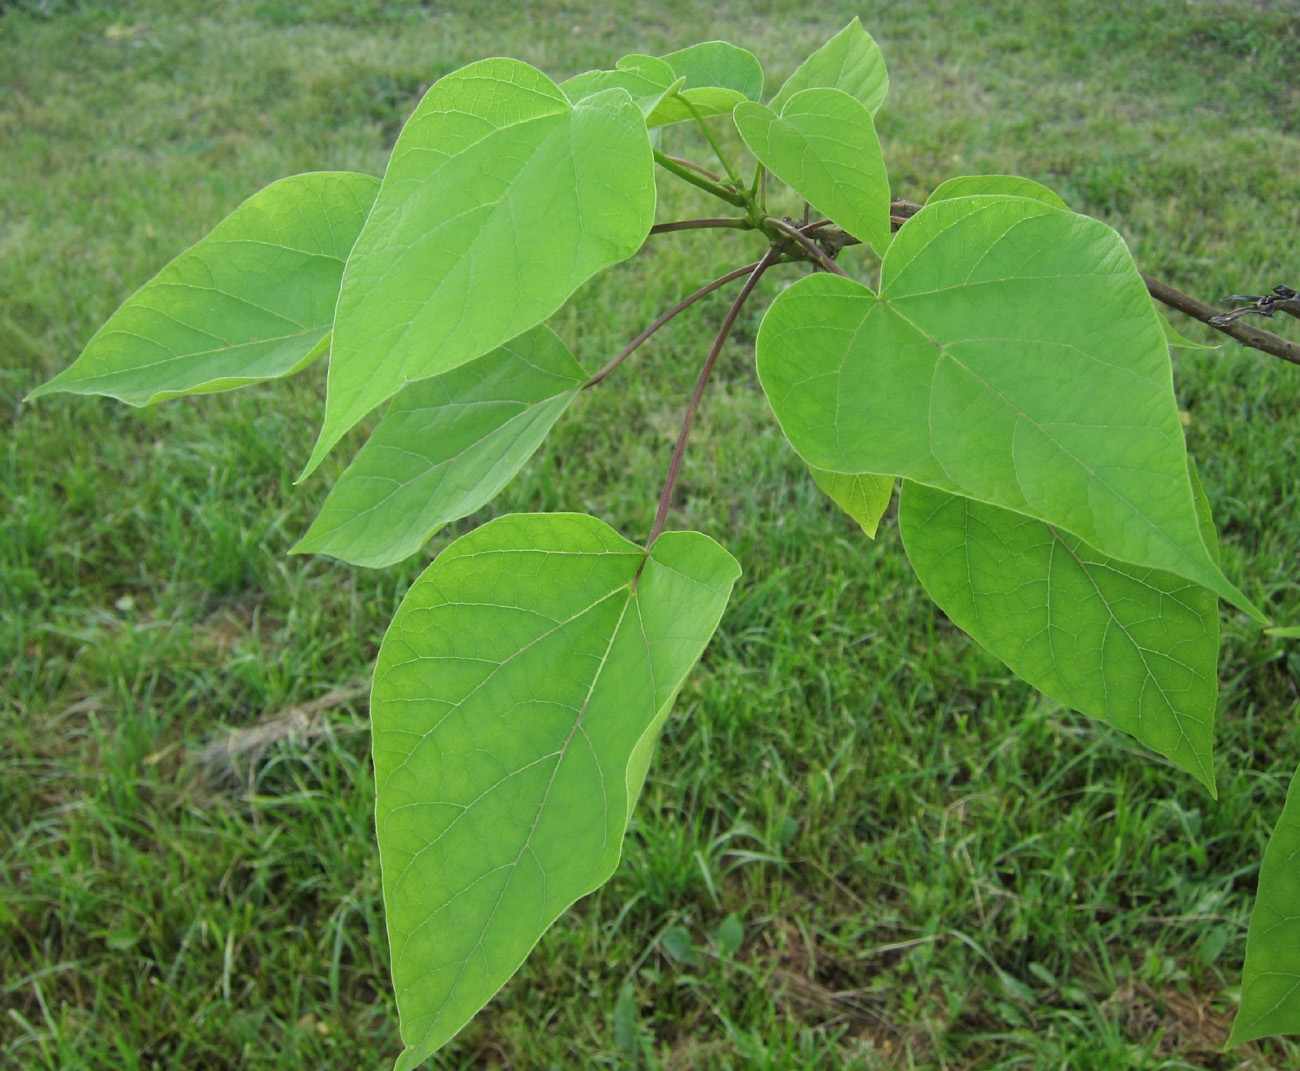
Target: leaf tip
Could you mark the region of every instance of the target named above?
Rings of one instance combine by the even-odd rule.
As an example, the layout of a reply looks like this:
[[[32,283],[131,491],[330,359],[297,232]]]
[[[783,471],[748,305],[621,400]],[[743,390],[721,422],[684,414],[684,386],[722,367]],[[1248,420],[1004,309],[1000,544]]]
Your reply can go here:
[[[304,468],[294,481],[295,486],[301,485],[312,475],[334,444],[334,442],[326,440],[325,430],[323,427],[321,433]]]
[[[394,1063],[394,1071],[414,1071],[425,1057],[420,1057],[420,1050],[407,1046]]]

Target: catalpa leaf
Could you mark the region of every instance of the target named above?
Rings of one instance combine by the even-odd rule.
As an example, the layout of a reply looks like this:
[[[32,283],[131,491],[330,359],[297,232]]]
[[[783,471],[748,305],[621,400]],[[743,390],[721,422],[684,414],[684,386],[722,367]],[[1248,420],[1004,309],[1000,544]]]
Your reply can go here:
[[[269,185],[245,201],[196,244],[178,256],[125,301],[91,339],[74,364],[31,393],[31,398],[57,391],[111,396],[138,407],[183,395],[225,390],[290,374],[326,352],[344,265],[380,186],[377,178],[346,172],[318,172],[287,177]]]
[[[1046,204],[1063,209],[1068,207],[1058,194],[1044,185],[1022,177],[1005,175],[984,175],[980,176],[964,176],[945,181],[930,195],[929,202],[950,198],[986,194],[995,194],[1026,197],[1039,200]],[[1219,348],[1190,341],[1175,330],[1162,313],[1157,308],[1157,314],[1168,344],[1174,348],[1213,350]]]
[[[1019,176],[997,175],[965,176],[945,181],[931,193],[928,203],[950,198],[988,194],[1028,197],[1058,208],[1066,209],[1067,205],[1053,190],[1039,183]],[[1192,342],[1176,331],[1165,317],[1157,308],[1158,318],[1169,345],[1174,348],[1212,350],[1219,347]]]
[[[517,60],[491,59],[474,63],[441,79],[429,90],[400,134],[373,209],[349,259],[338,300],[324,424],[306,470],[308,474],[349,428],[408,382],[441,374],[488,352],[552,315],[588,277],[636,252],[649,232],[655,204],[652,154],[644,117],[623,88],[606,89],[572,105],[561,89],[539,71]]]
[[[409,590],[388,630],[378,658],[371,701],[377,827],[394,984],[406,1050],[396,1066],[409,1071],[452,1037],[513,973],[548,926],[578,898],[597,888],[612,874],[655,739],[677,691],[719,622],[740,567],[713,540],[696,533],[664,533],[647,553],[596,519],[577,515],[516,515],[492,521],[447,547]]]
[[[883,157],[871,114],[859,101],[837,88],[814,88],[791,95],[779,116],[764,105],[746,102],[735,107],[735,121],[742,137],[761,163],[815,208],[853,236],[870,245],[880,256],[890,243],[890,191]]]
[[[721,88],[739,93],[746,99],[756,100],[761,96],[763,88],[763,73],[759,60],[750,52],[724,41],[713,41],[693,45],[661,57],[677,75],[685,78],[685,89]]]
[[[1119,236],[1100,222],[1028,198],[974,195],[928,204],[899,230],[882,261],[880,296],[851,279],[825,274],[809,276],[780,294],[764,318],[756,344],[760,381],[787,437],[807,464],[832,471],[891,474],[1027,515],[1072,534],[1112,559],[1171,572],[1209,588],[1266,624],[1262,614],[1221,574],[1200,534],[1164,335],[1142,280]]]
[[[1065,202],[1051,189],[1032,180],[1017,176],[999,175],[982,175],[978,176],[960,176],[941,183],[930,196],[927,203],[960,197],[983,195],[996,195],[1031,198],[1055,208],[1067,209]]]
[[[736,106],[747,99],[735,90],[715,87],[701,87],[694,89],[677,89],[670,93],[665,94],[647,118],[648,126],[661,126],[701,119],[714,115],[730,115]]]
[[[579,392],[587,376],[559,337],[544,325],[523,334],[492,353],[442,375],[410,384],[396,396],[385,416],[326,498],[320,513],[293,552],[322,553],[362,566],[381,568],[413,555],[444,524],[473,513],[496,495],[537,449],[553,425]]]
[[[874,539],[881,519],[891,499],[895,481],[892,476],[879,476],[871,474],[850,474],[830,472],[810,467],[810,471],[817,486],[851,518],[856,522],[867,536]]]
[[[676,76],[670,66],[660,58],[633,54],[619,59],[616,70],[596,70],[577,75],[559,85],[571,102],[575,103],[611,88],[620,88],[626,90],[643,114],[648,116],[654,113],[666,94],[680,87],[685,80]]]
[[[849,24],[803,62],[788,79],[769,104],[773,111],[780,113],[789,99],[797,93],[810,88],[825,87],[840,89],[859,100],[873,116],[884,101],[888,88],[888,77],[883,57],[877,44],[862,27],[856,16]]]
[[[679,76],[665,59],[644,54],[630,53],[620,58],[614,66],[617,71],[639,73],[649,79],[667,86],[677,80]],[[685,79],[683,75],[681,79],[684,84]]]
[[[739,102],[758,99],[762,92],[763,76],[759,61],[749,52],[725,42],[716,41],[695,45],[661,58],[684,83],[665,95],[648,118],[650,126],[665,125],[720,114],[728,116]]]
[[[1242,977],[1242,996],[1227,1044],[1233,1046],[1266,1036],[1300,1033],[1300,771],[1290,783],[1283,810],[1267,844],[1260,870],[1255,904],[1250,915]]]
[[[1055,700],[1127,732],[1199,779],[1213,794],[1212,738],[1217,689],[1218,619],[1215,593],[1179,576],[1110,559],[1073,536],[1027,516],[906,481],[900,498],[899,529],[908,555],[927,593],[951,620],[1009,666],[1019,676]]]
[[[1171,348],[1209,351],[1218,349],[1218,346],[1199,343],[1189,340],[1175,329],[1165,316],[1161,314],[1159,317],[1162,328],[1165,334],[1167,343]]]

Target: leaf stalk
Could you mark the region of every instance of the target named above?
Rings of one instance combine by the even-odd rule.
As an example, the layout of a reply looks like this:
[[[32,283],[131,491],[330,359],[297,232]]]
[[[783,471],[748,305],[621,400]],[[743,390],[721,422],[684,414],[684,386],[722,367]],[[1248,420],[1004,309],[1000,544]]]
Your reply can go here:
[[[678,94],[678,99],[682,101],[693,116],[698,126],[711,146],[717,158],[726,172],[732,186],[738,189],[743,189],[744,185],[736,170],[728,159],[723,153],[710,128],[699,111],[689,99],[683,95]]]
[[[752,225],[748,219],[732,217],[722,217],[720,218],[706,218],[676,221],[653,225],[649,231],[651,235],[691,229],[753,229]]]
[[[741,276],[753,272],[761,262],[754,262],[733,270],[705,285],[661,315],[627,344],[624,349],[584,383],[582,389],[585,390],[596,385],[612,372],[624,360],[660,328],[691,305],[715,290]]]
[[[647,553],[664,528],[682,458],[694,417],[717,358],[746,300],[766,270],[780,259],[781,251],[774,245],[754,266],[746,282],[732,304],[722,324],[698,377],[688,405],[674,450],[651,532],[646,544]]]
[[[831,273],[843,276],[847,274],[821,249],[819,245],[805,234],[802,228],[775,217],[766,217],[763,221],[765,225],[774,228],[787,238],[794,241],[816,264]]]
[[[740,208],[747,208],[747,197],[733,188],[714,181],[690,167],[677,162],[676,158],[671,157],[657,150],[652,150],[655,162],[685,181],[724,201]]]

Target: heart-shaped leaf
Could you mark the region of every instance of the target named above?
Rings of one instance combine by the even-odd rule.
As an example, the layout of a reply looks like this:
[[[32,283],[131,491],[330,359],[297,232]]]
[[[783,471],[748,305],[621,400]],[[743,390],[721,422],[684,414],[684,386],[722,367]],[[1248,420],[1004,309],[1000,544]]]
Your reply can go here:
[[[371,707],[377,797],[376,818],[395,988],[406,1050],[396,1066],[409,1071],[454,1035],[515,971],[539,937],[569,905],[607,880],[619,860],[623,835],[656,739],[678,689],[716,627],[740,568],[713,540],[696,533],[664,533],[646,553],[594,518],[574,515],[521,515],[496,519],[450,545],[410,588],[389,629],[377,659]]]
[[[318,172],[287,177],[269,185],[245,201],[211,231],[128,298],[91,339],[75,363],[30,394],[35,397],[56,391],[108,395],[138,407],[183,395],[220,391],[291,374],[326,351],[344,264],[374,201],[380,182],[373,177],[346,172]]]
[[[392,402],[388,412],[331,491],[319,515],[293,552],[322,553],[362,566],[384,567],[414,554],[443,524],[469,515],[492,499],[535,451],[558,418],[580,391],[587,375],[555,333],[543,325],[516,338],[494,352],[440,376],[407,385]]]
[[[1193,775],[1214,792],[1212,741],[1217,689],[1218,619],[1215,593],[1182,577],[1109,559],[1071,535],[1032,518],[906,481],[900,498],[899,527],[907,553],[925,589],[950,619],[1032,685],[1063,704],[1124,730]]]
[[[870,112],[857,100],[838,88],[813,88],[791,95],[780,115],[762,105],[746,102],[735,107],[735,119],[739,132],[760,162],[782,181],[840,227],[882,254],[890,243],[890,191],[882,153]]]
[[[588,277],[636,252],[649,232],[655,205],[652,152],[643,115],[624,89],[606,89],[572,105],[562,90],[541,72],[517,60],[493,59],[474,63],[441,79],[428,91],[399,136],[374,207],[348,261],[339,298],[330,365],[325,420],[306,470],[308,474],[351,426],[410,381],[438,375],[486,353],[551,316]]]
[[[1149,296],[1119,236],[1100,222],[1026,198],[979,196],[948,199],[927,206],[900,229],[882,262],[880,296],[848,278],[814,274],[782,293],[766,313],[757,341],[759,378],[787,437],[808,464],[831,471],[893,474],[1036,518],[1076,536],[1110,558],[1178,574],[1216,592],[1263,622],[1263,615],[1220,573],[1199,532],[1165,339]]]
[[[773,111],[780,113],[789,99],[798,92],[811,88],[826,87],[841,89],[857,99],[874,115],[884,101],[888,88],[888,77],[883,57],[878,46],[855,17],[849,24],[803,62],[789,78],[769,104]]]

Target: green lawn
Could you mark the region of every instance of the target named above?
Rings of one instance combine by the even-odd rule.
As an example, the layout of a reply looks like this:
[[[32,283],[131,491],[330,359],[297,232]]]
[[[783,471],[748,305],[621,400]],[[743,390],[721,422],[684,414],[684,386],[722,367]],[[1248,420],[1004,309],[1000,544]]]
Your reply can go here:
[[[363,687],[385,626],[407,586],[441,545],[489,516],[520,510],[586,510],[634,539],[647,534],[684,403],[727,300],[716,295],[673,323],[574,408],[501,499],[406,563],[379,573],[285,554],[313,517],[349,449],[294,489],[323,411],[324,367],[282,383],[137,410],[96,398],[20,399],[66,364],[122,298],[248,195],[284,173],[330,168],[380,173],[401,122],[433,79],[477,57],[512,54],[559,76],[720,36],[759,54],[773,91],[806,53],[859,13],[890,62],[892,90],[879,120],[895,194],[917,200],[954,173],[1019,172],[1123,232],[1143,270],[1204,299],[1300,282],[1300,24],[1289,1],[933,0],[863,9],[846,3],[395,0],[13,0],[0,4],[0,857],[0,1068],[356,1069],[385,1066],[400,1050],[386,964]],[[1300,755],[1300,645],[1256,638],[1235,612],[1225,612],[1216,800],[1122,735],[1041,698],[949,624],[911,578],[892,519],[873,543],[819,493],[779,433],[753,376],[752,343],[762,308],[793,270],[766,278],[723,353],[692,436],[670,524],[713,534],[746,569],[719,631],[670,718],[614,880],[563,917],[501,994],[433,1063],[438,1068],[1018,1068],[1261,1068],[1300,1066],[1300,1047],[1273,1041],[1221,1052],[1239,991],[1246,921],[1262,849]],[[1222,533],[1225,570],[1281,623],[1300,622],[1300,369],[1231,344],[1175,358],[1179,406]],[[591,370],[698,284],[756,255],[753,235],[658,235],[641,255],[585,288],[552,323]],[[229,753],[228,734],[266,721],[296,726]],[[664,182],[660,218],[694,214],[702,202]],[[1179,331],[1207,342],[1212,332],[1174,316]]]

